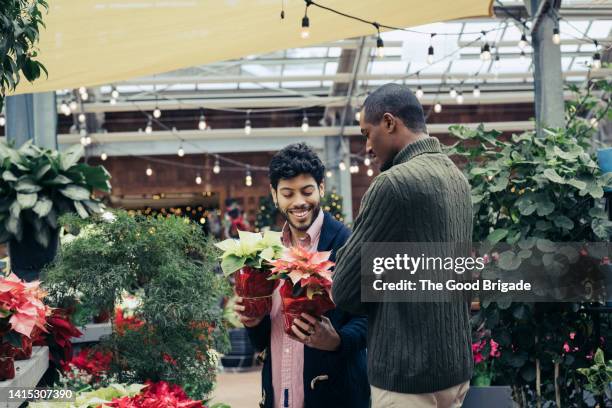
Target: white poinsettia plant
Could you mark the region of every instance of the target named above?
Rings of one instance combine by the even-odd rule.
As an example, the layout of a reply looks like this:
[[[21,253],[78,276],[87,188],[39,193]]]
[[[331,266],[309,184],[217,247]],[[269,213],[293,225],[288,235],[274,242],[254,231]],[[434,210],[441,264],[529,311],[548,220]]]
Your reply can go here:
[[[283,253],[284,248],[281,242],[281,232],[267,231],[263,233],[254,233],[246,231],[238,231],[239,235],[239,239],[227,239],[214,245],[224,251],[220,258],[221,260],[221,267],[225,275],[230,275],[245,266],[247,266],[257,269],[264,269],[269,267],[267,263],[279,258]]]

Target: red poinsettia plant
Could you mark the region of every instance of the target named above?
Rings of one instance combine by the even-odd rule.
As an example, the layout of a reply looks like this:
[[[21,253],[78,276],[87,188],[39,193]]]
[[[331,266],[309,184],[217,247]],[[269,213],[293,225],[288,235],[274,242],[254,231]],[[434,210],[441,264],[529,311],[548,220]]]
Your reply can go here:
[[[205,408],[202,401],[191,400],[180,386],[161,381],[155,383],[151,382],[147,382],[145,388],[138,394],[132,397],[126,396],[114,399],[109,403],[105,403],[104,407],[123,408],[157,408],[162,407],[185,408]]]
[[[279,288],[283,304],[283,312],[285,319],[285,331],[291,334],[291,327],[294,319],[305,313],[318,317],[335,307],[330,294],[332,281],[331,276],[331,268],[336,264],[328,259],[332,252],[310,252],[300,247],[292,247],[285,250],[281,258],[270,262],[272,266],[270,279],[284,279],[284,284]]]
[[[64,372],[65,383],[69,384],[75,388],[79,388],[85,385],[101,385],[103,379],[105,379],[109,370],[112,359],[112,353],[88,348],[84,348],[76,355],[68,361],[62,361],[61,365]]]

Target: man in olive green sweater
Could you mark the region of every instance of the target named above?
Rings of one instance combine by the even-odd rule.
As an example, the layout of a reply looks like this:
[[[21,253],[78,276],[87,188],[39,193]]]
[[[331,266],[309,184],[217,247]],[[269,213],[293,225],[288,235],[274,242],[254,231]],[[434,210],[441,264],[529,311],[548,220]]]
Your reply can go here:
[[[469,184],[460,171],[442,151],[438,139],[428,136],[422,106],[407,86],[387,83],[366,98],[360,117],[361,132],[367,138],[366,149],[368,154],[375,157],[382,171],[375,179],[363,198],[353,233],[346,244],[338,251],[333,284],[333,298],[339,308],[355,314],[366,314],[368,318],[368,375],[372,390],[372,407],[429,407],[446,408],[461,406],[468,388],[473,369],[468,302],[408,303],[394,302],[362,303],[360,295],[361,245],[366,242],[470,242],[472,234],[472,209]]]

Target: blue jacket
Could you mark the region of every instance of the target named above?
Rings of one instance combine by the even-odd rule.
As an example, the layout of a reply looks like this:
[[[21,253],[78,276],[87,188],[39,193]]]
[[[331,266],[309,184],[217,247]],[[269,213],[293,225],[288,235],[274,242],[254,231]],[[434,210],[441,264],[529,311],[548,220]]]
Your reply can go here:
[[[370,388],[367,377],[366,355],[367,321],[365,317],[352,315],[336,308],[325,314],[330,320],[341,339],[340,349],[332,352],[324,351],[304,346],[304,366],[303,375],[305,408],[369,408]],[[274,399],[272,379],[270,344],[271,322],[268,314],[258,326],[247,329],[252,344],[259,351],[265,350],[264,365],[262,373],[262,400],[259,407],[272,408]],[[332,251],[330,259],[334,261],[336,251],[346,242],[350,234],[349,229],[325,212],[317,251]],[[319,376],[327,376],[326,381]]]

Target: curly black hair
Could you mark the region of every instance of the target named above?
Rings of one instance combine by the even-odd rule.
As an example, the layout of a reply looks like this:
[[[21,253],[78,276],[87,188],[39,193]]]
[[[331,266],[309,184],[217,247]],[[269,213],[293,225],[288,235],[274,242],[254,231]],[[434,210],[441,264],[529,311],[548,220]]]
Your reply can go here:
[[[270,163],[269,168],[269,176],[272,187],[276,190],[281,179],[290,179],[302,174],[309,174],[314,178],[317,184],[321,184],[325,173],[325,168],[321,160],[311,147],[304,143],[296,143],[287,146],[275,154]]]

